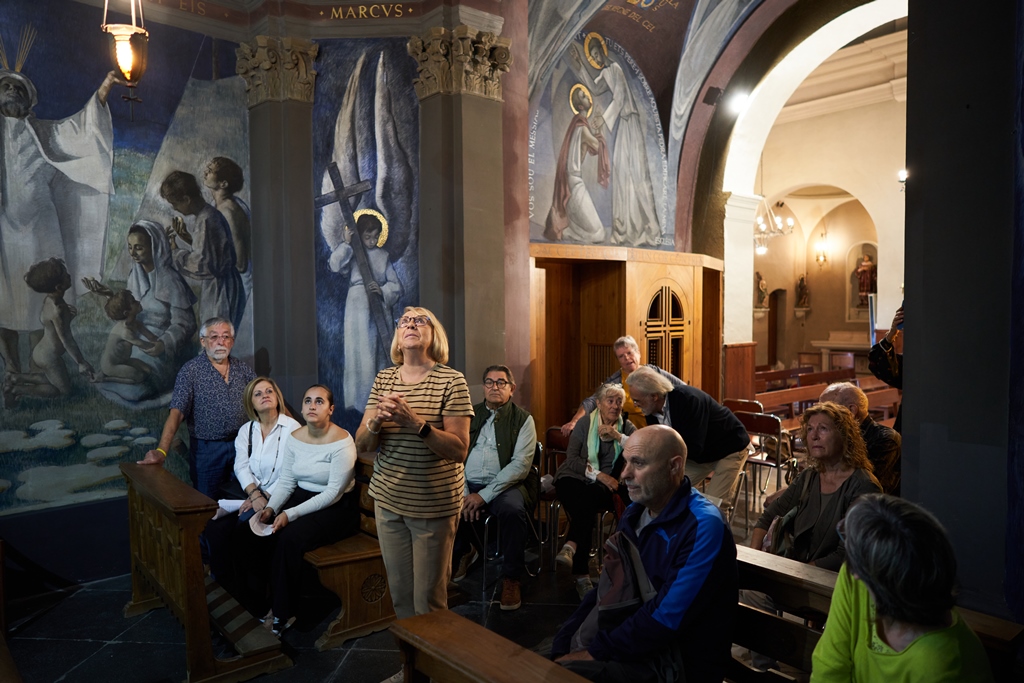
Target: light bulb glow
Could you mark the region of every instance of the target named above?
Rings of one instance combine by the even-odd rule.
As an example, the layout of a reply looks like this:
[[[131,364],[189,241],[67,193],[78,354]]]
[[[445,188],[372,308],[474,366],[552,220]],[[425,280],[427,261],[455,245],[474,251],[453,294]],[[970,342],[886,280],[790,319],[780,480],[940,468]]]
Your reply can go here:
[[[767,251],[767,247],[763,245],[758,245],[755,250],[755,253],[760,256],[766,255]]]
[[[901,169],[898,173],[898,178],[899,182],[903,183],[907,181],[908,177],[908,173],[905,169]]]
[[[129,36],[115,36],[115,50],[118,67],[126,80],[130,81],[133,63],[133,57],[131,47],[129,41]]]

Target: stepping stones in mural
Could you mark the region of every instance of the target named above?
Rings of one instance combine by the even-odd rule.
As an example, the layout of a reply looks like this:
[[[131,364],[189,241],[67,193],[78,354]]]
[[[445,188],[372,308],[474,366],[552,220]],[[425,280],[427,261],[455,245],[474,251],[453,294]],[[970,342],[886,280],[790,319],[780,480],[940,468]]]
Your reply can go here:
[[[95,448],[118,440],[120,437],[112,435],[102,434],[90,434],[83,437],[80,441],[80,445],[86,448]]]
[[[22,500],[53,501],[59,500],[63,503],[78,502],[114,496],[123,495],[123,492],[113,489],[101,491],[84,491],[84,490],[103,483],[119,479],[121,475],[118,465],[98,466],[92,463],[63,466],[47,466],[31,468],[20,473],[18,479],[21,483],[16,492],[17,497]]]
[[[127,422],[123,420],[119,419],[115,419],[108,422],[104,425],[104,429],[111,431],[122,431],[130,429],[131,425]]]
[[[124,446],[107,446],[90,450],[86,456],[87,461],[92,462],[103,460],[107,460],[120,457],[124,453],[128,452],[128,448]]]

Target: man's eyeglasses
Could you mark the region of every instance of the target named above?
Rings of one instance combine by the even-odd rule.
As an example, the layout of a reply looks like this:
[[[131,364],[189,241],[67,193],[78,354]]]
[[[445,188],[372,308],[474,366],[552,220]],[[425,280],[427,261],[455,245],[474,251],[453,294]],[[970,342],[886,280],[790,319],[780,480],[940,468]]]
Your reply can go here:
[[[398,327],[400,328],[413,327],[411,326],[422,327],[428,325],[431,321],[429,317],[425,316],[415,316],[411,317],[403,317],[395,321]]]
[[[234,339],[232,335],[209,335],[204,338],[213,342],[228,342]]]
[[[483,382],[484,387],[489,389],[493,387],[496,387],[500,389],[503,389],[511,383],[504,379],[495,380],[487,378]]]

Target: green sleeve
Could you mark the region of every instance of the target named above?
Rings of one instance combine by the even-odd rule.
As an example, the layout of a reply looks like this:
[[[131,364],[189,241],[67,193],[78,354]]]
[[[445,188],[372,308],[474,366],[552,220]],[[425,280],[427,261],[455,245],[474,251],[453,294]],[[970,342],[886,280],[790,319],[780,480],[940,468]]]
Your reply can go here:
[[[812,666],[811,683],[849,683],[853,678],[853,653],[855,645],[854,621],[855,617],[853,580],[844,564],[839,571],[824,632],[812,655]]]

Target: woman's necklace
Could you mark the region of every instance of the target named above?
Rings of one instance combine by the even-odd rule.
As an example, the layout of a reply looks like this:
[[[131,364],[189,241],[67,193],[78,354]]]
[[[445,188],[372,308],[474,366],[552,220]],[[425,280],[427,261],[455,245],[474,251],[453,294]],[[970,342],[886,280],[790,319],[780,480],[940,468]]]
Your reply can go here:
[[[263,483],[271,482],[273,479],[273,475],[276,470],[278,463],[281,441],[280,436],[277,440],[273,464],[270,473]],[[260,453],[262,466],[264,448],[266,444],[266,436],[264,438]],[[271,435],[275,429],[271,428]],[[262,423],[261,425],[261,436],[262,434]]]

